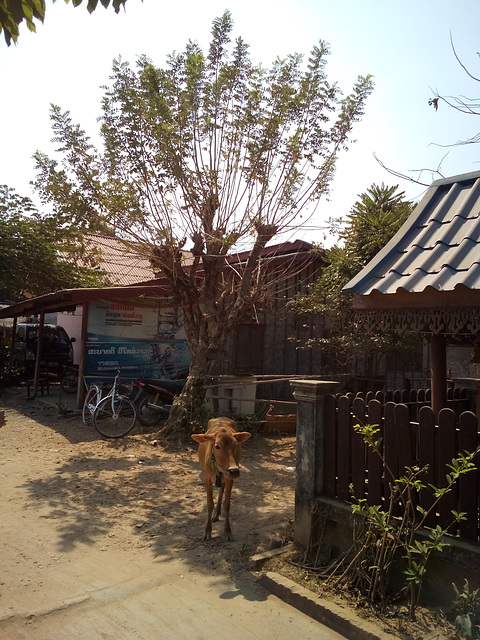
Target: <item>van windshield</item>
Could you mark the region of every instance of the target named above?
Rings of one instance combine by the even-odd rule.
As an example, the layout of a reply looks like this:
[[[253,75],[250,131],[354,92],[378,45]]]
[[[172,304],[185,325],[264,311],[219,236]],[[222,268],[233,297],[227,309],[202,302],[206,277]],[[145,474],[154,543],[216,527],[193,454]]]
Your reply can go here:
[[[68,336],[65,330],[61,326],[54,327],[44,326],[44,342],[50,343],[69,342]],[[38,339],[39,331],[39,327],[35,326],[36,327],[28,327],[27,341],[34,341]]]

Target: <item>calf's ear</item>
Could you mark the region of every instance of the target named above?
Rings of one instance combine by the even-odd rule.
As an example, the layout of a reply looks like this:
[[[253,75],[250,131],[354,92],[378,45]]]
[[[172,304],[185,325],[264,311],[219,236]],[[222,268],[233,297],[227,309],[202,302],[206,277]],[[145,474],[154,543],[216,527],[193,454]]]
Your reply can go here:
[[[251,437],[251,433],[249,432],[238,432],[233,434],[238,443],[242,443],[249,439]]]
[[[205,443],[211,440],[212,440],[212,436],[204,434],[192,434],[191,436],[196,442],[201,443]]]

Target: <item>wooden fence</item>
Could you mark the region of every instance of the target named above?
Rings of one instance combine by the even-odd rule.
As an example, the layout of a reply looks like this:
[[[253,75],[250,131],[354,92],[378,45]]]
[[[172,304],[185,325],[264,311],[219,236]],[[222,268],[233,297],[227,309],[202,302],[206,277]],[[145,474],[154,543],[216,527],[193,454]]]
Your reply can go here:
[[[393,476],[399,479],[406,467],[429,467],[421,479],[426,486],[418,496],[418,504],[428,511],[435,499],[430,484],[440,488],[446,486],[447,464],[461,452],[473,452],[480,443],[476,415],[469,411],[462,411],[467,399],[465,392],[457,390],[450,393],[450,407],[440,411],[437,422],[429,403],[428,393],[406,392],[385,397],[378,394],[336,396],[327,394],[324,401],[325,423],[323,449],[323,495],[344,501],[352,501],[352,488],[356,499],[365,498],[370,505],[385,503],[389,498],[389,487]],[[433,510],[425,525],[433,527],[437,525],[466,540],[479,542],[479,491],[480,472],[476,469],[462,476],[452,492],[447,493]],[[382,439],[381,447],[386,463],[385,469],[381,457],[365,444],[361,435],[354,430],[354,424],[378,425]],[[454,524],[451,510],[467,513],[466,519]],[[476,457],[475,464],[480,464]]]
[[[424,406],[431,406],[431,389],[426,389],[413,389],[409,390],[405,389],[384,392],[382,391],[364,393],[360,392],[355,395],[351,394],[344,394],[353,400],[354,397],[365,399],[367,403],[374,398],[384,404],[388,402],[402,403],[408,406],[412,420],[417,420],[419,410]],[[472,397],[468,395],[467,389],[458,387],[456,388],[449,388],[447,391],[447,406],[453,410],[458,417],[462,412],[475,409]]]

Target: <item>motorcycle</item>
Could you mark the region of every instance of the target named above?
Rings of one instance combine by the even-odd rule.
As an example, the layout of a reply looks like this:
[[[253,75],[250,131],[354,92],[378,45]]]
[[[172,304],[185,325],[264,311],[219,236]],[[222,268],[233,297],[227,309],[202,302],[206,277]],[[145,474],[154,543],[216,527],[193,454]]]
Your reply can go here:
[[[182,390],[186,381],[185,379],[171,380],[163,380],[147,379],[141,378],[136,381],[135,386],[138,390],[132,399],[137,408],[137,417],[139,422],[144,426],[154,426],[169,414],[174,399]]]

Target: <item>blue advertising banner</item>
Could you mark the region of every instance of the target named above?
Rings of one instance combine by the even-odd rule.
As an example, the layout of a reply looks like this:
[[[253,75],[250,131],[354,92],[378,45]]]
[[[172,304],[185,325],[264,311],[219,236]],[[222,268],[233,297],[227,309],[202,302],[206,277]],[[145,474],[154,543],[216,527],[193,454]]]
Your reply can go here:
[[[181,311],[175,307],[157,303],[149,303],[136,300],[122,301],[99,300],[90,303],[87,326],[86,361],[86,378],[90,380],[112,378],[118,368],[122,373],[122,378],[131,380],[141,377],[160,379],[174,379],[187,377],[190,360],[190,354],[184,332]]]

